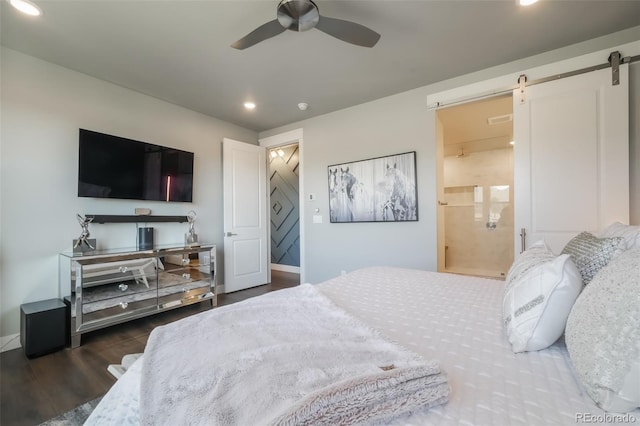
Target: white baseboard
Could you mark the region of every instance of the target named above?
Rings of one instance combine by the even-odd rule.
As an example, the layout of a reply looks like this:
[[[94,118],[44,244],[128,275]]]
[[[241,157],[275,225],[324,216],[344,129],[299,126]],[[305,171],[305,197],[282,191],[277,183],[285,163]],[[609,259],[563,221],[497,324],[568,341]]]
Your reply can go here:
[[[20,340],[20,334],[14,334],[6,336],[0,336],[0,352],[3,352],[19,348],[21,347]]]
[[[271,269],[286,272],[296,273],[300,274],[300,267],[292,266],[288,265],[276,264],[272,263],[271,265]]]

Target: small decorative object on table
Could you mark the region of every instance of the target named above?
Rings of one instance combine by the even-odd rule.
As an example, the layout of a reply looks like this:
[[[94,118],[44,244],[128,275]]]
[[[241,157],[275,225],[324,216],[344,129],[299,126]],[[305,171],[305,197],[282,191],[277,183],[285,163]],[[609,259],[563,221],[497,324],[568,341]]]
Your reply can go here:
[[[96,249],[96,239],[90,239],[89,224],[93,221],[94,217],[83,217],[77,213],[77,219],[82,229],[80,236],[76,239],[73,240],[73,252],[75,253],[92,251]]]
[[[185,235],[185,245],[188,246],[198,245],[198,236],[195,232],[194,225],[195,227],[195,220],[197,216],[194,210],[192,210],[187,213],[187,218],[189,225],[189,231]]]

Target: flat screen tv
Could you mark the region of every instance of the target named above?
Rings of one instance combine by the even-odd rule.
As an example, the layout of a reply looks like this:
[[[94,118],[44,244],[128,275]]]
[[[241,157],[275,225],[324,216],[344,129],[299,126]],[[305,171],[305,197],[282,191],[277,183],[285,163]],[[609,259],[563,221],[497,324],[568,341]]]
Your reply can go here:
[[[83,197],[126,199],[179,202],[191,202],[193,181],[193,153],[176,149],[105,134],[79,128],[79,155],[78,196]]]

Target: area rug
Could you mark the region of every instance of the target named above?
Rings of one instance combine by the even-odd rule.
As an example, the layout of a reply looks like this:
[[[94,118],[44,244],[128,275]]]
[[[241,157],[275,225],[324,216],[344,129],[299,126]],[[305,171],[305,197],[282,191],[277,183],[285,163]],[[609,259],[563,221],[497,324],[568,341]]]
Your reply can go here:
[[[42,423],[38,426],[70,426],[83,425],[100,401],[103,397],[100,397],[85,403],[59,416]]]

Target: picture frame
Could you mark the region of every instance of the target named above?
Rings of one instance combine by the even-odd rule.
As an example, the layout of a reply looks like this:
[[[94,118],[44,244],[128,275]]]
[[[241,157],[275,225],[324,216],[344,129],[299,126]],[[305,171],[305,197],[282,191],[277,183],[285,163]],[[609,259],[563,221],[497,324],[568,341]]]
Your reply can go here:
[[[331,223],[378,222],[401,222],[418,221],[418,206],[416,156],[416,151],[332,165],[328,166],[329,208]]]

